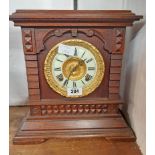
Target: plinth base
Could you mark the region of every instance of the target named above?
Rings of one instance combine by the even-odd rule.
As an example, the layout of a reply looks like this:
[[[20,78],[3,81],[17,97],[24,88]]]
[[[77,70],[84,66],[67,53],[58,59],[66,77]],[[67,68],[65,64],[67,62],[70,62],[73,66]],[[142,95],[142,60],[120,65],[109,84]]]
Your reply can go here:
[[[33,117],[28,114],[28,115],[23,121],[21,126],[19,130],[13,139],[13,143],[16,144],[37,144],[42,143],[48,140],[49,139],[56,138],[60,138],[91,137],[103,137],[107,140],[116,141],[135,141],[135,136],[131,128],[129,128],[123,117],[120,114],[116,116],[99,117],[87,118],[81,118],[81,116],[74,118],[69,118],[67,117],[62,119],[61,117],[51,119],[47,118],[41,118]]]

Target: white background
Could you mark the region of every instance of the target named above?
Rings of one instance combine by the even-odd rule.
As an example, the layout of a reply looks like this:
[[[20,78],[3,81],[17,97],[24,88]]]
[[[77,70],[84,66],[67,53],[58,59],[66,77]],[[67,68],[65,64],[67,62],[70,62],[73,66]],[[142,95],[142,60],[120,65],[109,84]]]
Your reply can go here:
[[[127,28],[126,44],[125,53],[123,61],[122,77],[121,90],[121,94],[126,102],[124,109],[126,115],[129,119],[132,126],[137,136],[137,141],[144,155],[145,155],[145,127],[146,123],[145,118],[145,110],[146,112],[145,103],[146,105],[145,98],[146,100],[145,91],[145,60],[146,56],[145,41],[145,0],[99,0],[79,0],[79,9],[94,9],[98,10],[103,9],[128,9],[132,11],[137,14],[144,15],[144,20],[136,24],[131,28]],[[9,30],[10,32],[10,42],[9,47],[10,51],[9,58],[10,63],[9,67],[10,67],[9,71],[10,91],[9,89],[10,97],[10,105],[23,105],[27,99],[28,94],[24,60],[22,49],[21,37],[20,28],[14,27],[12,22],[10,22]],[[69,9],[73,9],[73,4],[72,0],[36,0],[38,1],[26,0],[10,0],[10,8],[9,10],[10,14],[17,9]]]

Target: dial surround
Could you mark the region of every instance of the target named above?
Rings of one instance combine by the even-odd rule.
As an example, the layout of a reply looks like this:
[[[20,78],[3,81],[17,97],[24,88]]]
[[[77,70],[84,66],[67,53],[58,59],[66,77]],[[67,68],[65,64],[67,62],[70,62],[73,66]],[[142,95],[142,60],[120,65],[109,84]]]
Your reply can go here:
[[[103,79],[105,70],[105,64],[102,56],[97,48],[91,44],[83,40],[77,39],[70,39],[59,43],[54,46],[48,53],[45,59],[44,66],[44,71],[45,77],[49,86],[55,91],[63,96],[68,97],[80,97],[85,96],[91,93],[99,86]],[[60,44],[63,44],[69,46],[73,46],[75,47],[75,51],[74,55],[70,55],[64,54],[58,52],[58,48]],[[82,95],[79,95],[69,96],[66,90],[70,88],[82,88]]]

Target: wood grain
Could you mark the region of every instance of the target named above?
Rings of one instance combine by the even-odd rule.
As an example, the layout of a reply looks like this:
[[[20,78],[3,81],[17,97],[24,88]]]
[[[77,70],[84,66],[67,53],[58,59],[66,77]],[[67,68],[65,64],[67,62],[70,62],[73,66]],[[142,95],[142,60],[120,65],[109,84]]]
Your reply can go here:
[[[33,81],[35,82],[39,81],[38,75],[29,75],[28,77],[28,81],[32,81],[31,82]]]
[[[28,88],[39,88],[39,82],[29,82],[28,84]]]
[[[111,60],[111,66],[114,67],[121,67],[122,61],[120,60]]]
[[[37,66],[37,61],[26,61],[26,67],[33,68],[33,67],[37,67],[38,65]]]
[[[25,60],[37,60],[37,55],[25,55]]]
[[[29,68],[28,66],[27,70],[27,74],[31,75],[35,75],[39,73],[37,66],[36,68]]]
[[[110,70],[110,74],[116,73],[120,74],[121,72],[121,67],[111,67]]]
[[[101,10],[88,10],[61,10],[57,11],[49,10],[18,10],[10,16],[10,20],[14,21],[16,26],[30,26],[34,27],[45,26],[125,26],[131,26],[133,22],[142,18],[142,16],[136,16],[135,14],[128,10],[111,10],[107,11]]]
[[[109,86],[112,87],[119,87],[120,85],[120,81],[109,81]]]
[[[111,59],[114,60],[122,60],[122,56],[123,58],[122,54],[111,54]]]
[[[12,140],[14,136],[15,132],[18,128],[19,123],[20,125],[20,120],[24,117],[26,112],[28,111],[28,107],[10,107],[10,118],[9,122],[10,126],[10,145],[10,155],[16,155],[20,154],[25,155],[45,155],[52,155],[50,154],[59,155],[74,155],[78,154],[83,155],[89,154],[88,155],[135,155],[141,155],[140,151],[137,144],[134,142],[110,142],[101,137],[95,138],[97,137],[81,138],[54,138],[50,140],[43,144],[33,145],[25,145],[23,148],[23,145],[13,145]],[[35,139],[33,138],[32,137],[31,142],[33,144],[35,143]],[[44,139],[40,137],[40,143],[42,143]]]
[[[110,80],[120,80],[120,74],[110,74]]]
[[[35,100],[40,101],[40,94],[38,95],[39,94],[35,95],[29,95],[29,99],[32,101],[37,101]],[[31,106],[30,107],[31,109]]]

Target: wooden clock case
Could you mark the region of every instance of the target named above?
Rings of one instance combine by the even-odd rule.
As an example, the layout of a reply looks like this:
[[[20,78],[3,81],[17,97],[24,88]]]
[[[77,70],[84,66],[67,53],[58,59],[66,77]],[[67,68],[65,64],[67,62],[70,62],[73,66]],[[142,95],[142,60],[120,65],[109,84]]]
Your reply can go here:
[[[19,130],[13,140],[14,144],[34,144],[43,142],[54,137],[89,137],[94,136],[103,137],[109,140],[122,140],[131,141],[135,140],[135,135],[122,116],[118,107],[123,103],[119,96],[120,76],[121,71],[122,57],[124,50],[125,32],[126,26],[132,26],[133,22],[143,17],[141,16],[137,16],[130,11],[126,10],[122,11],[110,10],[106,11],[68,10],[61,11],[47,10],[18,10],[10,16],[10,20],[14,22],[16,26],[20,26],[22,31],[22,39],[26,65],[29,96],[29,100],[27,104],[30,110],[26,117],[25,117]],[[102,82],[98,88],[92,93],[85,97],[73,99],[64,97],[53,91],[48,85],[44,75],[44,61],[47,54],[50,49],[59,42],[68,39],[79,39],[84,40],[94,45],[101,53],[105,62],[105,74]]]

